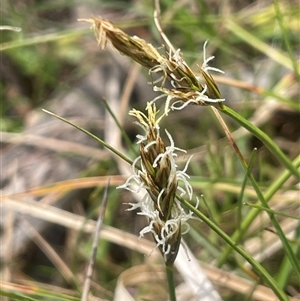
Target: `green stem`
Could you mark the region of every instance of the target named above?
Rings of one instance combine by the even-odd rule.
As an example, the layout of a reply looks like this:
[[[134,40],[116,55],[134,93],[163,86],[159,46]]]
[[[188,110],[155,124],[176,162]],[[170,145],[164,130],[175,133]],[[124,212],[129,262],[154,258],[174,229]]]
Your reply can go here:
[[[297,177],[296,178],[300,180],[300,173],[297,169],[292,163],[280,149],[274,142],[271,138],[262,131],[247,120],[233,110],[228,107],[224,105],[222,110],[221,111],[236,121],[260,140],[264,143],[264,144],[277,159],[280,163],[286,167],[286,169],[290,170],[292,174],[293,174]]]
[[[246,188],[246,185],[248,180],[248,176],[252,167],[253,163],[254,163],[254,159],[257,153],[257,149],[255,148],[251,154],[248,166],[248,172],[245,174],[238,199],[239,200],[238,204],[237,217],[238,228],[236,229],[240,230],[241,223],[242,219],[242,208],[243,204],[244,192]]]
[[[270,208],[259,187],[252,174],[249,174],[248,177],[251,183],[257,194],[259,200],[266,209],[270,219],[273,225],[276,230],[278,235],[281,240],[283,248],[292,265],[297,276],[298,277],[300,278],[300,266],[298,261],[287,239],[285,234],[281,228],[275,216],[274,212],[270,210]],[[242,166],[247,170],[248,170],[248,166]]]
[[[232,234],[231,239],[237,243],[240,241],[244,234],[252,223],[253,221],[261,211],[261,210],[254,208],[245,216],[245,217],[242,222],[241,226]],[[264,199],[267,203],[289,178],[291,174],[290,170],[284,170],[271,185],[268,189],[264,194]],[[224,264],[228,257],[231,251],[232,250],[230,246],[227,246],[220,257],[219,258],[217,264],[218,266],[222,266]],[[293,163],[296,168],[300,166],[300,156],[298,156],[294,161]],[[259,201],[254,205],[261,205],[260,201]]]
[[[166,265],[166,270],[168,285],[169,289],[170,301],[176,301],[175,285],[174,280],[174,265],[172,264],[170,265]]]
[[[291,276],[293,272],[293,267],[291,264],[287,255],[285,255],[277,274],[276,279],[279,285],[282,289],[285,289],[288,284],[288,281]],[[292,246],[293,251],[296,255],[299,252],[300,248],[299,244],[295,244],[293,245]],[[294,237],[296,240],[299,236],[300,238],[300,225],[296,228],[295,232],[296,232]]]
[[[238,147],[232,137],[225,123],[217,110],[213,108],[218,119],[224,129],[225,132],[234,149],[237,154],[240,161],[257,195],[260,202],[265,208],[270,209],[268,203],[263,194],[259,186],[253,176],[249,171],[248,165],[246,161],[242,155]],[[289,243],[276,218],[274,213],[269,210],[267,212],[273,225],[277,232],[282,242],[282,245],[292,265],[293,266],[298,277],[300,277],[300,266],[294,253]],[[297,170],[291,162],[290,162],[293,167]],[[266,138],[270,139],[267,135]]]
[[[191,203],[178,196],[176,196],[181,203],[189,209],[205,223],[223,239],[228,245],[236,251],[251,264],[251,265],[264,281],[266,282],[281,301],[289,301],[288,297],[278,285],[278,284],[271,275],[267,272],[263,266],[252,258],[253,257],[234,241],[220,228],[217,225],[201,212],[194,207]]]

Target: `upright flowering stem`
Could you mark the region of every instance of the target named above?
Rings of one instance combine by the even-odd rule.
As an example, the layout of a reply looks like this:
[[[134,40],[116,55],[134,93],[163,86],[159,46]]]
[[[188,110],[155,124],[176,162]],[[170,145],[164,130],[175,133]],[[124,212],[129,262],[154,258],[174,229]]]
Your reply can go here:
[[[131,203],[131,208],[129,210],[140,208],[140,214],[147,216],[150,224],[140,231],[140,237],[146,233],[151,232],[158,248],[163,256],[166,266],[166,271],[171,301],[176,301],[174,278],[173,272],[174,268],[174,263],[180,246],[182,231],[182,225],[186,225],[186,221],[191,217],[192,213],[186,213],[176,197],[176,193],[179,192],[181,196],[186,195],[191,199],[192,195],[192,188],[188,181],[189,176],[185,172],[187,165],[183,171],[178,170],[175,161],[178,151],[185,151],[176,147],[170,134],[166,131],[171,145],[167,146],[161,137],[159,123],[165,115],[157,118],[158,111],[156,109],[155,103],[148,103],[147,108],[148,116],[141,112],[134,109],[128,113],[138,119],[137,124],[141,126],[146,134],[137,136],[140,147],[140,155],[134,162],[132,169],[132,174],[123,186],[119,186],[137,193],[141,189],[145,189],[146,193],[143,199],[137,203]],[[179,182],[183,182],[183,187],[179,187]]]
[[[166,270],[167,278],[169,289],[170,300],[172,301],[176,301],[175,285],[174,280],[174,264],[166,266]]]
[[[164,142],[160,135],[160,122],[163,117],[168,115],[170,110],[179,110],[191,104],[196,105],[211,105],[223,108],[223,99],[215,81],[208,71],[212,70],[222,72],[221,70],[207,66],[213,57],[206,58],[205,50],[206,42],[204,46],[203,64],[200,68],[201,76],[199,77],[194,74],[185,61],[180,51],[173,48],[169,49],[165,45],[165,53],[162,54],[149,43],[135,36],[131,37],[108,21],[101,18],[80,19],[92,24],[98,44],[105,48],[107,41],[122,54],[131,58],[148,69],[150,76],[154,73],[159,74],[160,78],[152,82],[154,91],[161,93],[153,101],[147,104],[148,117],[142,112],[133,109],[129,114],[137,118],[137,124],[142,127],[145,133],[137,136],[140,155],[134,161],[132,168],[132,174],[120,188],[124,188],[133,192],[139,192],[142,188],[146,192],[144,198],[137,203],[130,203],[132,211],[138,208],[142,211],[137,214],[146,216],[150,224],[140,231],[141,238],[145,233],[152,233],[156,246],[160,250],[166,265],[171,301],[176,301],[173,274],[173,265],[177,255],[181,241],[182,229],[184,225],[188,228],[187,220],[192,217],[192,211],[185,212],[176,196],[181,197],[185,195],[191,200],[193,192],[192,188],[188,181],[189,177],[186,173],[189,160],[183,170],[178,170],[175,160],[178,152],[186,152],[176,147],[170,133],[166,130],[165,132],[169,140],[169,146]],[[164,114],[158,118],[155,102],[162,97],[166,98]],[[164,85],[167,80],[171,83],[171,88]]]

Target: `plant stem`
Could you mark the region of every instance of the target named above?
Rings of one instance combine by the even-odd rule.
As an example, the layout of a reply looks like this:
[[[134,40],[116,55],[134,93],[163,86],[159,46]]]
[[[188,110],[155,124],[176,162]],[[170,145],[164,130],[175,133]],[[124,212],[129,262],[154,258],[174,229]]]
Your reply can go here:
[[[169,289],[170,301],[176,301],[175,287],[174,278],[174,265],[172,264],[170,265],[166,265],[166,270],[168,285]]]
[[[264,207],[268,210],[267,212],[273,225],[277,232],[282,242],[283,247],[298,277],[300,277],[300,266],[294,253],[288,241],[275,216],[274,212],[270,211],[270,208],[267,201],[264,196],[260,188],[252,174],[250,173],[248,165],[246,161],[242,155],[238,147],[232,137],[228,128],[226,124],[220,115],[216,108],[213,108],[213,112],[214,111],[227,136],[239,158],[242,165],[257,195],[259,200]],[[292,163],[290,164],[294,167]]]
[[[253,221],[261,211],[262,210],[256,209],[258,208],[253,208],[247,215],[243,220],[241,226],[232,234],[231,239],[237,243],[240,241],[246,231],[249,227]],[[264,198],[267,203],[273,196],[282,186],[287,180],[291,175],[291,174],[290,170],[284,170],[271,185],[268,189],[264,194]],[[222,266],[227,259],[229,254],[230,254],[231,249],[232,248],[228,245],[222,253],[217,262],[217,266]],[[300,166],[300,156],[297,156],[299,157],[295,159],[293,163],[296,168]],[[261,205],[259,201],[254,205]]]
[[[280,163],[286,167],[286,169],[290,170],[292,174],[293,174],[297,177],[296,178],[300,180],[300,174],[298,170],[274,142],[269,136],[262,131],[247,120],[230,108],[224,105],[222,110],[221,111],[232,118],[236,121],[260,140],[264,143],[264,144],[277,159]]]
[[[276,295],[281,301],[289,301],[288,297],[279,286],[272,276],[268,273],[262,265],[255,260],[254,260],[252,256],[234,241],[217,225],[204,214],[198,210],[189,202],[177,195],[177,199],[185,206],[189,209],[205,223],[214,231],[232,248],[236,251],[251,264],[251,265],[260,276],[270,287]]]

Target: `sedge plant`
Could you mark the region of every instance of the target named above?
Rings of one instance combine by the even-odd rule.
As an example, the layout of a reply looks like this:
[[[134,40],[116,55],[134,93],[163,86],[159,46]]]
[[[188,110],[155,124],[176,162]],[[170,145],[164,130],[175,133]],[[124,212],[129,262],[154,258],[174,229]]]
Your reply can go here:
[[[128,113],[137,119],[136,123],[142,128],[144,134],[138,135],[139,155],[132,163],[132,173],[125,183],[119,187],[135,192],[146,191],[143,199],[137,203],[130,203],[130,210],[140,209],[139,214],[146,216],[149,224],[140,233],[140,237],[149,232],[152,233],[155,242],[163,257],[167,270],[171,301],[176,300],[172,271],[181,240],[181,235],[188,231],[187,221],[195,215],[208,224],[210,228],[226,241],[229,247],[228,251],[232,248],[244,257],[261,277],[272,289],[280,300],[289,300],[272,276],[241,247],[237,243],[243,232],[243,227],[234,240],[227,235],[213,222],[204,215],[194,206],[189,203],[193,197],[193,191],[187,171],[190,158],[183,170],[179,170],[175,160],[179,152],[185,152],[185,150],[175,147],[176,143],[166,128],[165,131],[168,141],[164,141],[160,134],[160,123],[163,118],[167,118],[172,111],[192,108],[194,106],[204,106],[211,107],[218,118],[252,185],[257,194],[260,204],[266,208],[281,240],[290,263],[295,267],[296,274],[300,276],[300,270],[296,257],[279,225],[273,212],[268,209],[268,199],[260,190],[250,170],[246,161],[232,138],[228,129],[220,114],[225,114],[229,116],[262,141],[265,145],[290,173],[299,179],[299,172],[295,163],[291,161],[267,135],[233,110],[224,104],[225,101],[210,71],[223,72],[219,69],[208,65],[214,57],[206,57],[206,42],[203,48],[203,64],[199,66],[201,76],[196,76],[186,62],[180,50],[175,50],[166,38],[162,53],[144,40],[136,36],[130,36],[108,21],[99,17],[93,17],[89,19],[79,19],[93,24],[92,25],[98,43],[103,50],[108,42],[123,55],[126,55],[147,69],[151,78],[154,74],[158,74],[158,79],[152,81],[153,88],[159,95],[146,105],[146,113],[133,109]],[[165,99],[164,112],[160,113],[156,108],[156,102]],[[167,81],[172,87],[166,85]]]
[[[203,48],[203,63],[195,68],[186,62],[185,57],[200,56],[194,49],[199,40],[186,38],[192,31],[193,26],[197,26],[197,36],[206,39],[214,35],[213,44],[223,51],[228,45],[236,57],[241,56],[241,49],[230,44],[240,40],[268,57],[291,72],[279,81],[284,84],[293,82],[294,78],[299,80],[299,67],[290,44],[290,30],[298,19],[296,9],[278,1],[274,0],[272,4],[257,10],[252,14],[246,9],[226,18],[226,14],[222,14],[222,22],[233,38],[227,39],[208,31],[209,24],[215,16],[206,13],[205,1],[197,2],[201,12],[201,20],[191,20],[197,15],[185,14],[185,9],[180,10],[180,23],[175,17],[172,23],[173,31],[187,42],[182,48],[185,56],[179,49],[175,49],[162,30],[158,21],[159,9],[156,0],[155,24],[164,42],[162,47],[156,48],[139,37],[128,35],[122,30],[110,22],[101,18],[93,18],[83,20],[92,24],[98,44],[103,48],[109,43],[122,54],[129,57],[148,70],[157,97],[145,105],[145,110],[132,109],[129,114],[133,116],[141,132],[137,137],[138,150],[132,159],[91,133],[61,117],[49,112],[48,113],[84,132],[110,150],[131,166],[131,176],[118,188],[136,192],[144,192],[144,198],[136,203],[130,202],[128,210],[136,211],[147,219],[148,225],[140,231],[140,237],[150,232],[165,263],[171,301],[176,299],[173,269],[179,246],[182,242],[182,235],[189,231],[189,219],[201,219],[203,226],[207,225],[217,239],[221,252],[215,254],[217,266],[221,267],[231,261],[232,257],[239,254],[240,266],[247,261],[263,283],[268,285],[280,300],[289,300],[285,293],[291,277],[299,277],[299,263],[295,255],[299,250],[299,226],[295,233],[294,239],[286,238],[277,220],[283,217],[281,213],[269,207],[269,201],[281,197],[289,180],[299,179],[300,156],[291,161],[268,135],[237,112],[229,104],[228,98],[223,97],[217,84],[224,78],[211,75],[222,70],[210,66],[213,57],[206,57],[206,42]],[[218,223],[219,219],[214,217],[216,200],[206,204],[214,208],[208,214],[199,209],[199,203],[196,194],[203,184],[190,177],[190,171],[196,167],[189,163],[195,159],[186,155],[186,148],[179,145],[179,138],[171,135],[173,129],[161,126],[175,115],[173,111],[191,112],[197,106],[203,106],[203,111],[213,113],[224,130],[233,150],[228,161],[236,155],[241,164],[244,180],[240,197],[240,211],[245,210],[244,205],[252,207],[246,209],[247,215],[240,214],[239,224],[229,237]],[[262,212],[268,213],[274,233],[281,240],[284,256],[278,274],[274,276],[247,252],[242,244],[249,234],[249,227]],[[235,142],[223,119],[224,115],[258,138],[273,155],[282,170],[274,176],[269,186],[265,188],[252,174],[252,161],[245,158]],[[25,38],[3,43],[0,47],[2,51],[21,50],[20,57],[27,58],[23,50],[38,44],[71,40],[89,31],[76,29],[35,36],[30,35]],[[298,103],[290,99],[290,96],[275,89],[265,90],[259,87],[249,85],[249,91],[254,88],[257,94],[272,97],[294,109],[299,110]],[[262,41],[272,37],[275,44],[278,36],[274,26],[276,18],[283,37],[283,42],[289,55]],[[34,292],[37,298],[71,300],[80,300],[77,298],[35,288]],[[0,294],[18,300],[29,300],[28,287],[18,286],[19,290],[26,292],[26,296],[18,293],[9,293],[5,287],[1,287]],[[169,12],[164,20],[165,24],[184,2],[179,1]],[[183,169],[178,167],[177,157],[189,157]],[[197,138],[210,135],[203,125],[201,133],[195,133]],[[210,175],[210,187],[220,187],[214,177]],[[1,26],[0,30],[10,30],[19,31],[19,27]],[[245,195],[251,197],[256,203],[242,203]],[[294,16],[289,24],[283,23],[288,15]],[[251,193],[247,195],[249,188],[245,186],[249,181]],[[162,104],[164,108],[160,112],[157,108]],[[263,22],[268,24],[261,31]],[[139,24],[147,24],[142,20],[138,20]],[[193,49],[194,53],[188,53],[188,49]],[[251,25],[251,31],[244,28]],[[100,184],[95,179],[95,186]],[[182,26],[183,22],[190,26]],[[61,184],[57,183],[56,188]]]

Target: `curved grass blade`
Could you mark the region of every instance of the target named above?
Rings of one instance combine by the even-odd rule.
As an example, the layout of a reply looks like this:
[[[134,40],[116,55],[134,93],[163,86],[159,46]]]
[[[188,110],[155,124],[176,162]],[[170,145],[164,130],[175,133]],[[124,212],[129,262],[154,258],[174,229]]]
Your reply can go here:
[[[42,109],[44,112],[55,117],[72,126],[83,132],[89,136],[94,139],[105,147],[107,148],[122,159],[131,165],[133,164],[133,161],[117,150],[95,135],[91,133],[83,128],[79,126],[74,124],[68,120],[49,111],[44,109]]]

